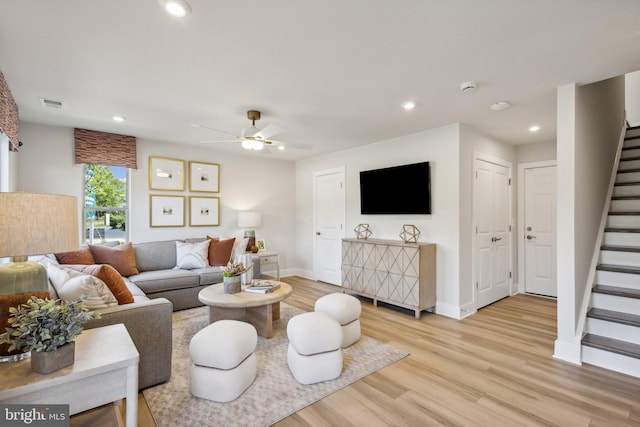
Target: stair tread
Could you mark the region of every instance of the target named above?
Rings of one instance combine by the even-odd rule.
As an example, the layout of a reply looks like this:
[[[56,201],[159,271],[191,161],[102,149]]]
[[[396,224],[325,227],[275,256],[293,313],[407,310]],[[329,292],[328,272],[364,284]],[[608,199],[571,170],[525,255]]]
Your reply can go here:
[[[634,169],[620,170],[619,169],[617,173],[619,174],[622,173],[635,173],[640,172],[640,168],[636,168]]]
[[[627,161],[631,161],[640,160],[640,156],[634,156],[636,157],[622,158],[621,157],[620,162]]]
[[[627,325],[632,326],[640,327],[640,315],[632,314],[597,308],[592,308],[587,312],[587,317],[608,321]]]
[[[611,200],[640,200],[640,195],[636,195],[638,196],[616,196],[611,198]]]
[[[605,232],[620,233],[640,233],[640,228],[615,228],[607,227],[606,229],[605,227]]]
[[[631,140],[640,139],[640,135],[636,135],[638,136],[633,136],[625,137],[624,140],[627,141]]]
[[[605,264],[599,264],[596,268],[596,270],[603,271],[615,272],[633,274],[640,274],[640,267],[628,266],[621,265]]]
[[[628,246],[603,245],[602,244],[601,249],[601,250],[606,251],[627,252],[635,252],[640,253],[640,247]]]
[[[620,216],[640,216],[640,211],[611,211],[607,214],[609,215]]]
[[[623,147],[622,149],[623,151],[627,150],[631,150],[640,149],[640,146],[633,146],[629,147]],[[639,136],[638,138],[640,138]]]
[[[640,345],[592,334],[586,334],[582,340],[582,344],[591,347],[615,353],[634,358],[640,359]]]
[[[640,289],[634,289],[614,286],[602,285],[597,285],[593,287],[593,292],[596,293],[617,296],[623,297],[630,298],[640,299]]]
[[[635,186],[640,185],[640,181],[631,181],[633,182],[628,182],[616,183],[613,185],[621,187],[622,186]]]

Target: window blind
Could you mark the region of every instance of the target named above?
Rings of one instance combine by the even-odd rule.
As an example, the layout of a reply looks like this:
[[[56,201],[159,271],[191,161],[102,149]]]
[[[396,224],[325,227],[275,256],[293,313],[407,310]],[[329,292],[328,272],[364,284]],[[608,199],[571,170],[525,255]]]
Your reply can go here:
[[[114,166],[123,166],[128,168],[137,169],[137,163],[136,140],[135,136],[128,136],[103,132],[74,128],[75,148],[75,164],[94,164]]]

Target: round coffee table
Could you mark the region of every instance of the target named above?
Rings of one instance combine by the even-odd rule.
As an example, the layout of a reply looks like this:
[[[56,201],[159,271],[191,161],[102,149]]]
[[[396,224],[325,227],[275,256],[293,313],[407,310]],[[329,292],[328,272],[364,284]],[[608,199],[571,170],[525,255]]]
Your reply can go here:
[[[199,301],[210,307],[210,323],[224,319],[245,321],[253,325],[259,335],[270,339],[273,335],[273,320],[280,320],[280,302],[289,296],[292,292],[291,286],[283,282],[274,282],[280,284],[280,288],[268,293],[251,293],[242,291],[234,294],[224,294],[224,283],[215,284],[205,288],[199,292],[198,297]]]

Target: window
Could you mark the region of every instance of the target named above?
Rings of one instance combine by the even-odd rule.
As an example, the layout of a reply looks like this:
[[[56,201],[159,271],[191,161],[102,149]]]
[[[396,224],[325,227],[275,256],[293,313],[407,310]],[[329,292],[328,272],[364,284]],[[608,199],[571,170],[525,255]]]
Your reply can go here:
[[[84,164],[84,194],[85,206],[83,211],[84,225],[84,235],[86,243],[101,243],[114,241],[122,243],[128,241],[127,235],[128,205],[128,187],[127,183],[128,171],[127,167]]]

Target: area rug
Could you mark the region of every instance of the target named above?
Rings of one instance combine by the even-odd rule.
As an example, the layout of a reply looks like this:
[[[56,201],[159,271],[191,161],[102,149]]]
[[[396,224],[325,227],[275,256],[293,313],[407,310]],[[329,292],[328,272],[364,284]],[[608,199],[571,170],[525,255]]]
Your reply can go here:
[[[173,313],[173,345],[171,378],[167,383],[147,389],[143,392],[157,426],[268,426],[292,414],[342,388],[408,355],[408,353],[363,335],[357,343],[343,350],[344,363],[342,375],[337,379],[311,385],[301,385],[296,382],[287,366],[287,345],[286,326],[288,319],[303,311],[281,302],[281,319],[274,322],[274,337],[270,339],[259,337],[256,352],[258,368],[255,382],[235,401],[227,403],[218,403],[194,397],[189,392],[189,374],[190,360],[187,347],[193,335],[208,325],[208,306]]]

